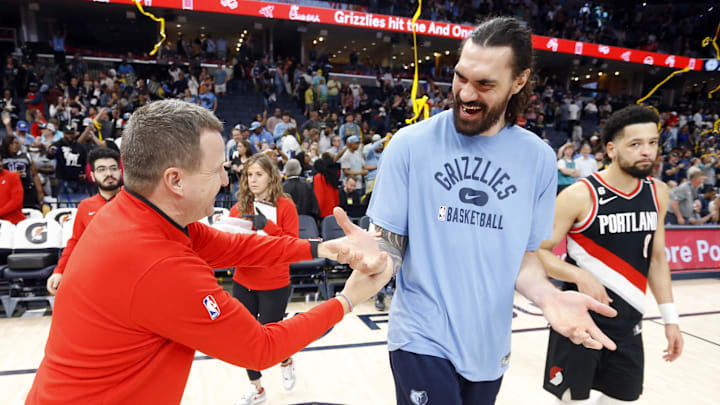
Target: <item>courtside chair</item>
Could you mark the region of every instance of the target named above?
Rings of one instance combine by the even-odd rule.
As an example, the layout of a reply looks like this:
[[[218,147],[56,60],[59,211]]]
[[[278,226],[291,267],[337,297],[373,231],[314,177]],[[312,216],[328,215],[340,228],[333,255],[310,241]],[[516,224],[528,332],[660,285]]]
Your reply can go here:
[[[43,214],[40,210],[32,208],[23,208],[22,211],[26,218],[43,218]]]
[[[316,297],[319,295],[324,300],[328,299],[325,271],[328,267],[328,260],[324,258],[318,258],[310,260],[290,264],[290,271],[291,289],[288,300],[291,300],[295,289],[307,289],[316,290]],[[314,218],[306,215],[299,215],[299,238],[306,239],[319,239],[319,232]]]
[[[9,294],[4,296],[0,297],[6,312],[6,317],[11,317],[18,303],[30,301],[47,301],[52,309],[54,302],[54,296],[47,296],[46,281],[53,271],[58,261],[62,243],[62,227],[52,219],[38,218],[30,218],[22,221],[16,225],[13,240],[13,251],[7,258],[7,266],[2,273],[2,279],[9,281]]]
[[[328,260],[330,269],[326,272],[327,282],[327,293],[329,296],[333,296],[337,289],[342,289],[351,272],[350,268],[347,265],[341,264],[333,260]],[[340,238],[345,236],[344,232],[337,222],[334,216],[331,215],[324,218],[321,223],[321,237],[326,241]]]

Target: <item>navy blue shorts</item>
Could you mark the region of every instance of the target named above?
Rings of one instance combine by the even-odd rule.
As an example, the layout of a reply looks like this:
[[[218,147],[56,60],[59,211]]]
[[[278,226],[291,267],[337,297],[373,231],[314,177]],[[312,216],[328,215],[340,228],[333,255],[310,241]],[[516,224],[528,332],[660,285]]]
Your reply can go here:
[[[496,380],[476,382],[470,381],[458,374],[449,360],[433,356],[417,354],[401,350],[390,351],[390,362],[395,384],[397,405],[423,405],[430,404],[457,405],[461,404],[488,405],[494,404],[501,384],[502,377]]]

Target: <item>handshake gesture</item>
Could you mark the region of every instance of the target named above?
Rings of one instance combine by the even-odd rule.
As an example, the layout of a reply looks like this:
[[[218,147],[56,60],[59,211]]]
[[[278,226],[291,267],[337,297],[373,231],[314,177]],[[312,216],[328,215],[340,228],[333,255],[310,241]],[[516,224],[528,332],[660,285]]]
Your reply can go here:
[[[345,233],[345,237],[323,242],[318,247],[318,256],[325,257],[348,265],[354,270],[346,283],[342,293],[349,299],[353,306],[370,298],[389,282],[393,273],[391,260],[386,252],[381,251],[377,243],[379,234],[366,231],[351,222],[344,210],[336,206],[334,210],[334,215],[339,225]]]

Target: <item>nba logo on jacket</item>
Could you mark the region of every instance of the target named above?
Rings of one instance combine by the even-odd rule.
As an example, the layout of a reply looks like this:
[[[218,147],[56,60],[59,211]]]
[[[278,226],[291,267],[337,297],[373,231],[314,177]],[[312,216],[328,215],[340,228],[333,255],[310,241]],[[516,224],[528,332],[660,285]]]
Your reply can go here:
[[[203,303],[210,316],[211,320],[215,320],[220,314],[220,310],[213,296],[212,295],[208,295],[203,299]]]

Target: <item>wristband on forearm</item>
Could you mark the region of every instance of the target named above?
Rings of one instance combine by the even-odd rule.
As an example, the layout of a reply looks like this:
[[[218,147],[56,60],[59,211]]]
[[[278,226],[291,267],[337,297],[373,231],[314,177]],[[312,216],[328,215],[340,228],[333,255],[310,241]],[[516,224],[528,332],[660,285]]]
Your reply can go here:
[[[319,241],[314,240],[310,240],[310,245],[312,258],[314,259],[318,258],[318,247],[320,243]]]
[[[671,302],[669,303],[660,304],[659,307],[663,320],[664,324],[679,324],[679,316],[674,303]]]
[[[354,307],[352,303],[348,297],[344,294],[341,292],[337,292],[336,295],[336,297],[341,297],[348,303],[351,313],[354,309]]]

